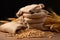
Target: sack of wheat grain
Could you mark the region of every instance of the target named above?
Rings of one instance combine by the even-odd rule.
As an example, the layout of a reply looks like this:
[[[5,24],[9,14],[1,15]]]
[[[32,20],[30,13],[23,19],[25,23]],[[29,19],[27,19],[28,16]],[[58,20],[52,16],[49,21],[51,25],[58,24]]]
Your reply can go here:
[[[17,17],[20,17],[22,14],[27,13],[36,12],[40,11],[40,9],[44,8],[44,5],[42,4],[31,4],[33,5],[28,5],[26,6],[21,8],[16,14]]]
[[[0,26],[0,31],[2,31],[12,33],[16,33],[16,30],[22,29],[20,28],[24,26],[21,24],[19,24],[15,22],[9,22],[7,23],[6,23]]]

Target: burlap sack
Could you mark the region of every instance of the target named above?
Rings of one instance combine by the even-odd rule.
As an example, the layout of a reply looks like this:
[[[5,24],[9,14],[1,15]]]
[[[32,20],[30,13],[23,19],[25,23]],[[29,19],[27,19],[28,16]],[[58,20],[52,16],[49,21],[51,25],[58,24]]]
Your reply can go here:
[[[28,24],[31,29],[33,28],[34,29],[42,30],[46,30],[48,29],[43,26],[44,23],[37,23],[35,24]]]
[[[7,23],[6,23],[0,26],[0,31],[2,31],[12,33],[16,33],[16,30],[20,29],[22,29],[20,28],[24,26],[21,24],[19,24],[15,22],[9,22]]]
[[[43,17],[46,17],[47,15],[47,14],[43,12],[38,12],[40,13],[28,14],[24,13],[23,16],[27,18],[35,19],[36,17],[36,19],[39,18],[39,19]]]
[[[33,5],[28,5],[19,9],[19,10],[16,14],[17,17],[19,17],[26,12],[28,13],[31,12],[37,12],[41,9],[45,7],[44,6],[43,4],[31,4]]]
[[[24,19],[26,23],[31,23],[29,24],[34,23],[44,23],[46,19],[46,16],[45,18],[35,19],[24,18]]]

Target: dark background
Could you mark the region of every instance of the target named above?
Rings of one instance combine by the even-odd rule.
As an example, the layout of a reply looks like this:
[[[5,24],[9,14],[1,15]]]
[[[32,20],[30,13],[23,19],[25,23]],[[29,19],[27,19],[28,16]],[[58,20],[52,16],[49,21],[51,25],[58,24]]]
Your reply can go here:
[[[60,1],[58,0],[0,0],[0,11],[1,9],[0,14],[0,19],[5,19],[11,17],[16,17],[16,15],[15,15],[18,10],[22,7],[30,4],[36,4],[41,3],[45,4],[47,10],[47,8],[52,8],[58,15],[60,12]]]

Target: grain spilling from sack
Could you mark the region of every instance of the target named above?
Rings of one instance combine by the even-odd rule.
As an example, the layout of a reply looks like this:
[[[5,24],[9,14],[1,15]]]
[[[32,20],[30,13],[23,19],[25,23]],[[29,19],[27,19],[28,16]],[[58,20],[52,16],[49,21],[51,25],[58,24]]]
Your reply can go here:
[[[35,29],[29,29],[27,30],[26,30],[17,34],[16,33],[17,38],[46,38],[44,37],[50,38],[54,36],[54,33],[49,31],[43,31]]]

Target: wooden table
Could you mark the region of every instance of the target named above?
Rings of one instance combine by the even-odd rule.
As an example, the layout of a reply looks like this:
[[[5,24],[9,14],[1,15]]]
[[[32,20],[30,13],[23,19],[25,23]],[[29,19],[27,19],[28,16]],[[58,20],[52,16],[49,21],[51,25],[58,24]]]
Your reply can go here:
[[[0,40],[60,40],[60,33],[58,33],[52,38],[29,38],[17,39],[17,37],[8,37],[8,33],[0,32]]]

